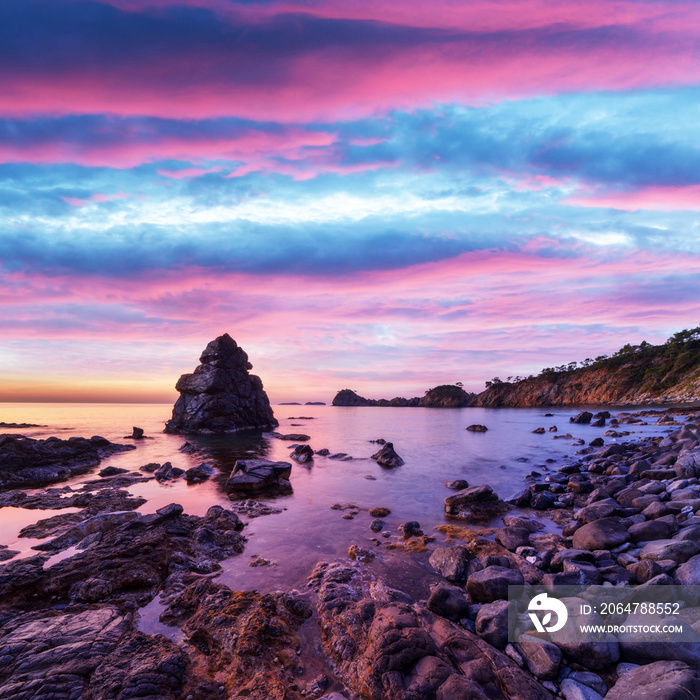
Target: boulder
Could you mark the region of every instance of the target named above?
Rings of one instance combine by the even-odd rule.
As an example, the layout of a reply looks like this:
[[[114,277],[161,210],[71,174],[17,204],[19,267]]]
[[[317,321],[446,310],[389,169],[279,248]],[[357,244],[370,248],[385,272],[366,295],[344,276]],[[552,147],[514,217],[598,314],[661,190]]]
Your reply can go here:
[[[480,571],[471,574],[467,580],[466,589],[473,600],[482,603],[489,603],[499,600],[505,600],[508,596],[508,586],[518,586],[524,584],[524,577],[520,571],[495,565],[487,567]]]
[[[290,458],[301,464],[313,461],[314,453],[313,449],[308,445],[297,445],[289,454]]]
[[[429,561],[434,570],[436,571],[449,581],[454,583],[464,581],[467,575],[467,567],[470,557],[468,550],[465,546],[458,545],[451,547],[439,547],[434,550],[430,556]]]
[[[665,539],[652,542],[646,545],[642,550],[640,556],[641,559],[650,559],[658,561],[667,560],[671,560],[679,564],[686,561],[700,551],[700,547],[693,542],[682,540]]]
[[[669,523],[661,519],[657,519],[638,523],[633,525],[629,528],[629,532],[634,542],[650,541],[655,540],[669,539],[673,533],[673,529]]]
[[[700,668],[700,637],[690,625],[685,623],[676,615],[664,616],[638,613],[627,616],[623,624],[622,631],[617,636],[622,657],[627,661],[635,663],[647,663],[657,661],[680,661],[691,665],[696,668]],[[682,632],[668,633],[664,631],[665,626],[682,626]],[[678,597],[672,594],[671,601],[677,601]],[[639,600],[649,600],[649,597],[640,597]],[[671,592],[674,586],[670,586]]]
[[[292,465],[287,462],[276,462],[260,459],[239,460],[235,463],[233,471],[226,484],[226,491],[231,492],[240,492],[257,491],[268,488],[279,488],[288,489]]]
[[[429,598],[427,604],[428,609],[436,614],[449,619],[457,621],[468,616],[470,606],[469,602],[465,597],[461,589],[444,583],[438,583],[432,590]]]
[[[529,671],[538,678],[544,680],[552,680],[557,677],[562,657],[561,650],[554,644],[543,639],[530,635],[522,635],[517,642],[516,647],[524,660]]]
[[[271,435],[280,440],[294,442],[304,442],[310,440],[310,436],[305,434],[299,433],[280,434],[276,432]]]
[[[215,472],[214,468],[203,462],[198,465],[185,471],[185,478],[188,483],[201,483],[213,475]]]
[[[530,530],[525,528],[517,527],[505,527],[498,529],[495,533],[495,539],[511,552],[515,552],[518,547],[529,545],[530,537]]]
[[[467,431],[483,433],[488,431],[488,427],[478,424],[474,424],[469,426],[466,428]]]
[[[391,442],[386,442],[380,450],[370,457],[383,467],[392,468],[404,465],[404,460],[397,454]]]
[[[549,633],[549,641],[557,645],[568,659],[588,669],[595,670],[603,669],[618,661],[620,655],[618,643],[614,635],[602,631],[588,633],[585,637],[581,635],[580,630],[582,626],[587,625],[604,627],[602,618],[595,612],[581,613],[581,605],[587,601],[579,598],[562,598],[569,612],[568,621],[561,630]]]
[[[621,523],[620,519],[611,517],[599,519],[587,524],[576,530],[573,536],[573,545],[574,549],[593,551],[595,550],[612,549],[625,543],[630,540],[630,535],[626,527]]]
[[[459,491],[445,499],[445,514],[459,519],[470,520],[488,519],[507,510],[507,506],[499,499],[490,486],[486,485],[479,485],[470,487]]]
[[[696,670],[690,668],[687,664],[677,661],[659,661],[630,670],[622,675],[606,695],[606,700],[676,700],[685,700],[700,697],[700,673]]]
[[[166,423],[165,432],[178,434],[195,433],[231,433],[249,430],[270,430],[278,425],[259,376],[248,374],[252,368],[247,355],[227,333],[209,343],[200,357],[200,364],[193,373],[182,375],[175,386],[180,395],[174,406],[172,418]]]
[[[456,479],[458,480],[446,481],[445,483],[445,487],[452,490],[462,490],[469,487],[469,483],[463,479]]]
[[[687,561],[679,566],[675,573],[675,583],[678,584],[688,586],[700,586],[700,554],[692,557]]]
[[[604,498],[582,508],[574,515],[575,519],[583,524],[586,524],[603,518],[607,518],[616,515],[619,510],[619,505],[613,498]]]
[[[587,411],[584,411],[571,418],[570,416],[569,422],[577,424],[590,424],[593,417],[593,414]]]
[[[531,507],[536,510],[548,510],[552,508],[556,501],[555,495],[548,491],[540,491],[542,492],[535,493],[531,496],[530,503]]]
[[[509,603],[505,600],[500,600],[483,605],[478,612],[475,622],[476,633],[495,648],[503,650],[508,643],[509,622],[508,615]]]
[[[561,686],[561,693],[565,700],[603,700],[603,696],[593,689],[582,683],[568,678],[563,680]]]

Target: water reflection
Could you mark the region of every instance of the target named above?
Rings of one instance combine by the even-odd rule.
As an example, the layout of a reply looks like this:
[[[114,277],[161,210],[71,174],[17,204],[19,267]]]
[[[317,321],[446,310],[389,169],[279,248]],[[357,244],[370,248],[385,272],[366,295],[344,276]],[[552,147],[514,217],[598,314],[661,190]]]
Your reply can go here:
[[[427,555],[403,555],[372,542],[370,508],[383,505],[391,510],[385,524],[395,540],[400,523],[416,519],[429,534],[436,534],[434,528],[444,523],[443,500],[449,493],[443,482],[465,478],[471,485],[490,484],[501,498],[523,488],[525,474],[554,460],[548,467],[554,471],[581,449],[573,442],[602,436],[606,429],[568,423],[578,409],[498,409],[344,408],[325,406],[274,406],[282,433],[302,432],[311,436],[309,443],[315,450],[326,448],[331,455],[343,452],[352,457],[348,462],[318,455],[304,467],[293,462],[291,481],[295,492],[291,495],[257,494],[251,497],[275,508],[279,513],[251,519],[243,533],[250,539],[244,553],[224,563],[223,580],[235,588],[268,590],[303,584],[317,561],[346,557],[350,543],[377,551],[372,570],[419,579],[428,575]],[[224,485],[237,459],[254,458],[289,461],[290,443],[259,432],[226,436],[179,436],[162,433],[171,405],[63,405],[15,404],[0,411],[0,420],[47,424],[46,428],[31,429],[32,437],[99,434],[121,443],[134,425],[144,428],[149,440],[138,441],[135,450],[113,456],[87,475],[65,482],[75,490],[108,464],[134,471],[148,462],[169,462],[185,470],[204,461],[216,468],[217,476],[201,484],[189,485],[182,479],[160,483],[154,480],[130,486],[129,493],[149,499],[138,511],[148,514],[170,503],[181,503],[188,514],[203,515],[212,505],[233,506]],[[369,458],[377,449],[376,438],[390,440],[406,464],[396,469],[383,469]],[[5,508],[0,509],[0,531],[5,526],[6,536],[0,542],[17,541],[18,515]],[[662,434],[670,428],[652,425],[624,427],[635,432],[622,440]],[[533,434],[534,429],[558,424],[560,433],[571,433],[572,439],[553,440],[553,433]],[[330,507],[337,503],[357,505],[358,514],[349,520]],[[269,566],[249,567],[254,554],[276,563]],[[465,427],[476,423],[488,426],[488,433],[471,433]],[[187,440],[198,449],[194,454],[180,451]],[[47,513],[26,515],[34,522]],[[617,440],[605,437],[606,444]]]

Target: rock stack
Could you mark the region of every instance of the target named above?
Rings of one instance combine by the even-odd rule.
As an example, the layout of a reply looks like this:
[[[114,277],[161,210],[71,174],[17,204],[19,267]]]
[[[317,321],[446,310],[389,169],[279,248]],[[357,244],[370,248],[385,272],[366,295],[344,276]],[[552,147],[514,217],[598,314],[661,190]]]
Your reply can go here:
[[[247,355],[227,333],[209,343],[200,357],[200,364],[192,374],[182,374],[175,387],[181,393],[174,406],[172,419],[166,423],[165,433],[230,433],[248,430],[270,430],[278,425],[259,376],[248,374],[252,368]]]

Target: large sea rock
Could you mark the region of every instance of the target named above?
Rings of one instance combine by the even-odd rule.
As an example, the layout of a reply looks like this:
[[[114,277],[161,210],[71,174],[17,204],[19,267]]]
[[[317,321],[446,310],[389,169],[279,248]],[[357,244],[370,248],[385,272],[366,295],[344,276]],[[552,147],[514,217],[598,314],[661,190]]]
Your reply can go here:
[[[248,372],[252,368],[247,355],[227,333],[209,343],[200,357],[200,364],[192,374],[182,374],[175,387],[181,393],[174,406],[172,419],[166,423],[165,433],[230,433],[248,430],[270,430],[278,425],[260,379]]]

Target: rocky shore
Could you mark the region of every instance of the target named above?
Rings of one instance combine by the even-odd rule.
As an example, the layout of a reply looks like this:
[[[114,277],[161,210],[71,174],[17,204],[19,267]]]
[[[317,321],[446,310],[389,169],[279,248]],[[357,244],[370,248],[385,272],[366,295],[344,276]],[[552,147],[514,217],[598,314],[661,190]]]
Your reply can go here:
[[[19,488],[57,482],[87,471],[98,464],[102,459],[119,452],[135,449],[133,445],[124,445],[113,443],[101,436],[94,436],[89,439],[74,437],[64,440],[54,437],[43,440],[12,434],[0,435],[0,488]]]
[[[371,508],[372,545],[349,543],[347,559],[319,561],[304,587],[270,593],[234,590],[216,581],[224,560],[241,561],[246,545],[246,519],[278,511],[265,504],[269,494],[292,489],[296,464],[255,459],[239,460],[222,484],[235,500],[229,509],[215,504],[202,516],[191,515],[175,502],[146,516],[136,512],[146,500],[128,493],[133,484],[187,479],[193,489],[214,474],[206,462],[185,472],[167,464],[146,464],[136,471],[108,467],[79,484],[34,490],[9,484],[0,494],[0,508],[72,510],[41,519],[23,529],[21,535],[41,540],[32,556],[21,558],[0,547],[0,630],[0,697],[10,700],[203,699],[350,700],[546,700],[624,700],[637,697],[658,700],[700,697],[700,608],[688,603],[679,614],[686,628],[683,642],[648,643],[633,637],[603,635],[591,640],[553,633],[526,634],[509,641],[508,586],[603,586],[610,590],[663,589],[670,601],[700,582],[700,446],[700,417],[680,409],[611,416],[607,413],[572,416],[572,422],[599,427],[571,459],[531,470],[520,493],[499,494],[487,484],[468,484],[463,478],[446,484],[444,522],[433,534],[420,527],[421,513],[388,532],[389,508]],[[17,474],[27,467],[21,458],[14,467],[8,455],[34,450],[58,481],[65,475],[48,457],[50,450],[62,454],[62,469],[94,460],[118,447],[92,440],[33,441],[17,436],[0,446],[0,473]],[[424,562],[428,578],[419,585],[390,576],[379,564],[389,555]],[[160,620],[174,631],[168,636],[144,631],[140,622],[145,607],[158,604]],[[383,440],[373,460],[394,472],[407,467],[390,444]],[[661,437],[634,438],[625,428],[653,420],[668,431]],[[360,515],[360,507],[336,505],[348,518]],[[543,429],[534,440],[548,439],[550,430]],[[251,566],[271,563],[259,555]],[[251,490],[259,501],[243,500]]]

